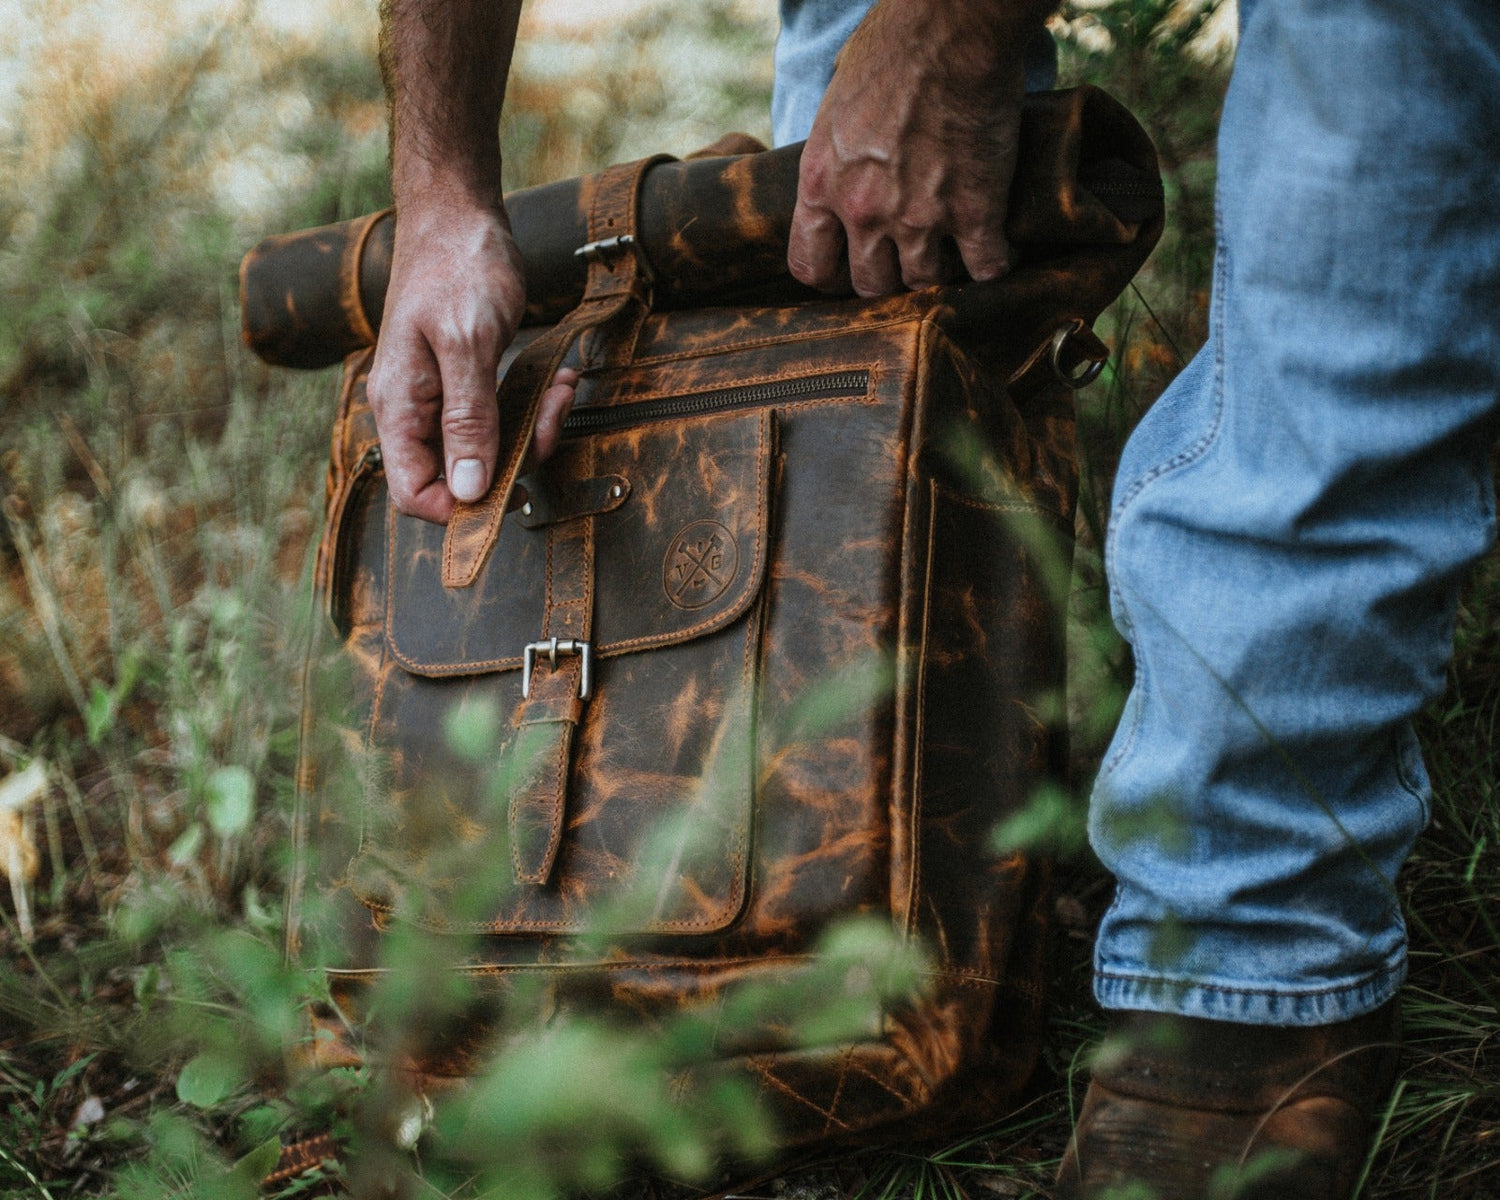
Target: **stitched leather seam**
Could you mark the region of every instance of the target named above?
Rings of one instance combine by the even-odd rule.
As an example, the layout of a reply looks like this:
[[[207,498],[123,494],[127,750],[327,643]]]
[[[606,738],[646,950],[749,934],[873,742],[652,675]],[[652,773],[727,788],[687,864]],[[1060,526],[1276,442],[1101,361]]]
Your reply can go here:
[[[597,411],[627,409],[632,404],[674,399],[786,382],[810,381],[825,376],[863,371],[869,378],[865,393],[819,399],[847,402],[870,399],[878,384],[882,365],[879,360],[841,365],[836,371],[799,366],[757,375],[732,374],[731,379],[719,384],[658,388],[631,394],[630,400],[614,404],[597,406]],[[777,401],[768,402],[766,407],[790,407],[799,403],[813,403],[817,400],[799,401],[794,399],[784,404]],[[628,376],[639,364],[634,362],[618,373]]]
[[[909,1105],[921,1095],[922,1091],[931,1089],[920,1089],[904,1093],[896,1089],[888,1082],[861,1064],[851,1061],[850,1070],[875,1084],[895,1099],[904,1105]]]
[[[833,1095],[829,1105],[827,1123],[824,1130],[825,1135],[835,1119],[833,1115],[838,1110],[855,1051],[855,1047],[851,1046],[846,1049],[841,1057],[839,1072]]]
[[[770,1067],[763,1059],[757,1058],[747,1061],[747,1067],[772,1089],[780,1092],[825,1118],[825,1133],[835,1126],[847,1131],[852,1127],[835,1117],[833,1113],[822,1108],[775,1076]]]
[[[987,501],[966,496],[948,489],[939,484],[938,488],[947,501],[980,511],[993,512],[1023,513],[1051,517],[1060,522],[1062,517],[1055,509],[1034,502],[1022,501]]]
[[[369,716],[364,734],[364,746],[367,752],[374,748],[376,727],[389,672],[386,668],[389,646],[388,639],[381,638],[380,664],[377,668],[375,687],[372,696]],[[354,859],[362,858],[370,846],[368,819],[365,815],[369,805],[361,805],[360,831],[359,840]],[[369,757],[367,753],[361,774],[368,770]],[[361,791],[368,791],[363,785]]]
[[[769,968],[774,967],[798,968],[819,961],[815,955],[784,955],[772,958],[761,956],[716,957],[711,960],[686,958],[572,963],[491,963],[450,967],[445,969],[463,974],[480,975],[504,975],[535,972],[572,974],[605,971],[611,972],[667,969],[672,970],[687,970],[699,974],[737,967]],[[354,980],[382,977],[390,973],[390,968],[381,967],[359,968],[323,967],[324,974]]]
[[[535,872],[524,870],[520,860],[519,840],[515,835],[519,805],[513,802],[511,808],[512,852],[517,878],[523,882],[540,885],[546,882],[560,842],[563,804],[559,803],[550,804],[551,817],[547,841],[540,864]],[[548,786],[537,789],[545,795],[558,797],[565,789],[565,778],[570,738],[568,730],[562,729],[557,740],[557,746]],[[578,670],[571,660],[566,669],[570,676]],[[555,719],[547,723],[568,725],[572,722]]]
[[[711,349],[694,348],[663,355],[636,357],[632,365],[653,365],[688,360],[701,360],[709,357],[741,350],[766,348],[797,342],[828,341],[847,338],[858,333],[884,329],[903,324],[919,324],[928,318],[926,313],[911,312],[895,315],[855,327],[832,328],[816,333],[796,333],[769,335],[733,342],[715,342]]]
[[[579,622],[583,640],[590,640],[592,636],[592,619],[595,577],[595,520],[590,517],[585,520],[583,532],[584,574],[584,594],[575,602],[583,605]],[[595,457],[590,453],[588,465],[591,475],[595,466]]]
[[[921,826],[925,754],[924,750],[926,711],[925,697],[932,601],[934,552],[936,532],[936,481],[930,481],[926,557],[924,568],[924,591],[917,668],[914,733],[912,794],[908,840],[911,854],[911,890],[905,917],[905,929],[915,930],[919,920],[922,873],[921,853],[922,849]]]

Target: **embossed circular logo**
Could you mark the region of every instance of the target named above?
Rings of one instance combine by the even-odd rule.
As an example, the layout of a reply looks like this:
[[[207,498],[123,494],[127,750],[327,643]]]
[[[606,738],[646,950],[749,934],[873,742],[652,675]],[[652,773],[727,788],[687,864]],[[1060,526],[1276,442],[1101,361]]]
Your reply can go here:
[[[689,610],[702,607],[719,598],[729,587],[736,573],[738,554],[735,540],[727,528],[712,520],[699,520],[686,527],[670,542],[664,562],[663,584],[667,597],[674,606]]]

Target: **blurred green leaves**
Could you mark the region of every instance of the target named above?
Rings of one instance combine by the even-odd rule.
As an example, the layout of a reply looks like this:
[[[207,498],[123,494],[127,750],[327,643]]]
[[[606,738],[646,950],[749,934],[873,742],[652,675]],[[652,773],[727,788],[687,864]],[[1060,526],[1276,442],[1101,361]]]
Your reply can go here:
[[[243,834],[248,830],[254,818],[255,784],[251,774],[244,766],[227,766],[216,769],[209,777],[206,783],[205,809],[210,827],[218,837],[225,839]]]

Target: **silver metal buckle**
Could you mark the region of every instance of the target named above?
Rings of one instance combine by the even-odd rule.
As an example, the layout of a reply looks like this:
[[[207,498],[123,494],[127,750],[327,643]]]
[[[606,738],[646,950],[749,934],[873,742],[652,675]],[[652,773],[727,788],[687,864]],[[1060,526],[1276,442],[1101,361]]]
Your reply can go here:
[[[530,643],[523,650],[522,696],[529,699],[531,679],[538,654],[545,654],[551,666],[556,669],[558,655],[578,655],[581,659],[579,690],[579,699],[586,700],[590,697],[592,686],[592,647],[588,641],[553,637],[547,640]]]

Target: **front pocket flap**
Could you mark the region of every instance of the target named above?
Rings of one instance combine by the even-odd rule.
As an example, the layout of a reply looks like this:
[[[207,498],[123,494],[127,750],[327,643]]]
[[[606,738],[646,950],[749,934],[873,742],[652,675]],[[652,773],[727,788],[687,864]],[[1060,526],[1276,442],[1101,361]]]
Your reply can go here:
[[[647,424],[568,441],[540,468],[559,484],[617,475],[628,481],[628,495],[618,508],[585,519],[595,520],[594,656],[616,655],[680,642],[724,628],[750,608],[766,573],[773,435],[772,410],[762,409]],[[524,646],[542,638],[548,564],[545,528],[528,529],[516,520],[504,521],[496,548],[472,588],[445,589],[441,580],[444,528],[391,510],[387,638],[394,657],[411,673],[427,676],[463,675],[520,668]]]

